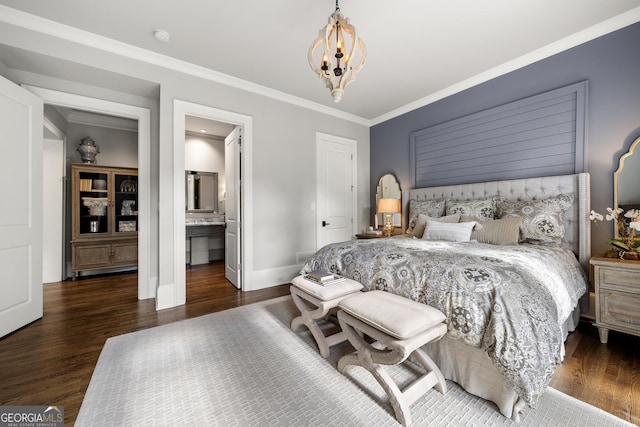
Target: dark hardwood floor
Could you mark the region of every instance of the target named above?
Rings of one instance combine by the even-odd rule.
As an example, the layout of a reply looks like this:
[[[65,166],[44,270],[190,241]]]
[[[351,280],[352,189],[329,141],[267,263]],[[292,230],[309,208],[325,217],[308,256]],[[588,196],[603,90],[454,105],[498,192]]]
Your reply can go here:
[[[288,285],[250,292],[238,292],[224,277],[224,269],[221,261],[187,269],[187,302],[185,306],[156,312],[153,300],[137,301],[137,273],[131,273],[89,278],[44,285],[44,317],[5,337],[0,339],[0,405],[64,405],[66,425],[71,425],[75,420],[101,350],[107,338],[114,336],[260,301],[288,294]],[[640,424],[640,338],[611,332],[608,344],[599,344],[597,329],[584,321],[575,333],[571,334],[566,344],[567,350],[565,361],[558,369],[551,382],[552,387],[636,424]]]
[[[154,300],[138,301],[137,296],[137,273],[131,273],[89,278],[44,285],[44,317],[5,337],[0,339],[0,405],[64,405],[65,425],[73,425],[102,348],[107,338],[168,323],[228,309],[288,294],[289,285],[248,292],[239,292],[225,279],[223,262],[214,262],[207,265],[187,268],[187,305],[160,311],[155,310]]]

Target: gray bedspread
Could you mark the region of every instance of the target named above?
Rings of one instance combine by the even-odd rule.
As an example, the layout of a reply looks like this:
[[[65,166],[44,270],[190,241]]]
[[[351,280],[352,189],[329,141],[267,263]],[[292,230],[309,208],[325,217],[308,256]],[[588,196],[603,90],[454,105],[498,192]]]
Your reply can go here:
[[[356,240],[328,245],[319,250],[303,267],[302,273],[320,269],[330,270],[360,282],[369,290],[376,289],[385,290],[440,309],[447,317],[449,336],[484,350],[507,383],[530,406],[535,407],[539,396],[543,393],[563,355],[563,336],[561,327],[587,289],[587,278],[572,252],[563,249],[535,245],[497,246],[473,242],[455,243],[426,241],[404,237],[383,239]]]

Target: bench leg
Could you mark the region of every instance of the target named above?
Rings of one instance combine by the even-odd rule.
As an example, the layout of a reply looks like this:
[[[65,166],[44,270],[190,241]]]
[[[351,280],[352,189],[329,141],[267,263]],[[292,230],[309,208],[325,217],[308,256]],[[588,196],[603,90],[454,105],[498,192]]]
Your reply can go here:
[[[292,298],[295,304],[302,314],[291,321],[290,327],[293,332],[297,331],[300,326],[304,325],[308,328],[317,344],[320,353],[323,358],[328,358],[330,354],[330,347],[347,340],[346,335],[341,331],[326,337],[317,323],[326,319],[331,309],[337,306],[339,300],[321,301],[302,293],[296,288],[292,286],[291,291]]]

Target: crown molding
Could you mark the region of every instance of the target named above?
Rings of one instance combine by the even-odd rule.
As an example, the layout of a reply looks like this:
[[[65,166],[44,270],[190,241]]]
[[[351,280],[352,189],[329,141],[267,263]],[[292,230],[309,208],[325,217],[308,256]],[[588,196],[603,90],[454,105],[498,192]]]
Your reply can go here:
[[[372,119],[368,119],[260,85],[203,67],[98,35],[1,5],[0,6],[0,21],[40,33],[150,64],[256,94],[369,127],[394,118],[523,67],[640,21],[640,6],[515,59],[388,112]]]
[[[0,21],[12,25],[68,41],[160,67],[249,92],[287,103],[369,127],[371,123],[368,119],[295,96],[197,65],[170,57],[76,28],[8,7],[0,4]]]
[[[407,113],[495,78],[521,68],[592,40],[640,21],[640,6],[564,38],[510,61],[424,97],[372,119],[371,126],[378,124]]]

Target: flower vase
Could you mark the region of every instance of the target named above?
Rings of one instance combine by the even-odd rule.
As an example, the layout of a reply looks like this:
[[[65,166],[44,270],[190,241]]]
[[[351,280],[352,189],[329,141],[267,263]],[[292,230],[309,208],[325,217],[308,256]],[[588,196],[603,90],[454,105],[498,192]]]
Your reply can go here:
[[[635,251],[621,251],[619,257],[624,260],[633,260],[637,261],[640,260],[640,253]]]

